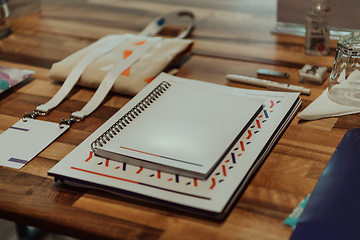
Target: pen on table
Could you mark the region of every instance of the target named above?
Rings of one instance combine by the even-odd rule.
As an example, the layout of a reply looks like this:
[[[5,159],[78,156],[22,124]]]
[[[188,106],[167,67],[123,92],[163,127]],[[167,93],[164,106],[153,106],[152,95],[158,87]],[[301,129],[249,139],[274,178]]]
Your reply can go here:
[[[233,74],[228,74],[227,73],[226,78],[231,81],[238,82],[246,84],[258,86],[265,87],[269,90],[286,91],[294,92],[298,92],[302,94],[310,95],[310,90],[300,86],[298,86],[282,83],[265,80],[249,77]]]

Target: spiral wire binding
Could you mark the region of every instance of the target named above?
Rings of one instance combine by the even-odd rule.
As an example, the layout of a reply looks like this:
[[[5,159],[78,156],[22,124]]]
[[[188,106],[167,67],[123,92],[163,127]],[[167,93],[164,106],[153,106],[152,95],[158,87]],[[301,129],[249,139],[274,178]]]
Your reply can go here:
[[[91,144],[91,148],[92,152],[96,153],[96,145],[101,147],[109,141],[129,124],[144,111],[155,101],[172,85],[169,82],[163,81],[158,85],[152,91],[137,104],[119,119],[108,129],[103,133],[95,140]]]

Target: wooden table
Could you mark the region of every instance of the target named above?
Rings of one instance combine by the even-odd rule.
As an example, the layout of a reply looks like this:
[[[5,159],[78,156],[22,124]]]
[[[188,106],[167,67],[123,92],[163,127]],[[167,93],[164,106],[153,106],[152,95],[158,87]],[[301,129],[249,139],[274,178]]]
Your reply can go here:
[[[101,192],[75,188],[56,183],[46,172],[72,150],[127,102],[131,98],[111,92],[102,106],[83,122],[73,125],[70,130],[20,170],[0,167],[0,217],[8,220],[83,239],[278,239],[288,239],[293,230],[281,223],[292,211],[313,189],[324,168],[342,137],[348,129],[360,127],[359,115],[353,115],[307,122],[301,121],[296,117],[269,156],[227,219],[222,223],[216,223],[129,202],[122,198]],[[335,54],[336,41],[331,41],[331,56],[317,57],[304,54],[304,37],[271,34],[271,30],[276,24],[276,0],[183,1],[175,0],[140,1],[90,0],[65,1],[45,0],[42,6],[42,13],[18,18],[12,20],[13,32],[9,37],[0,40],[0,66],[34,70],[33,78],[0,95],[0,133],[18,121],[25,111],[31,111],[54,95],[62,84],[47,77],[51,65],[108,34],[121,33],[138,33],[153,19],[163,13],[177,9],[190,9],[196,14],[197,28],[190,37],[195,43],[191,57],[179,68],[178,76],[237,87],[261,89],[227,81],[224,74],[232,73],[255,77],[259,67],[290,73],[289,79],[271,79],[292,84],[298,84],[298,71],[306,63],[326,66],[331,70]],[[95,90],[77,87],[62,104],[47,116],[38,118],[57,123],[61,117],[67,117],[71,112],[80,109],[91,97]],[[319,96],[329,83],[327,79],[322,86],[301,84],[312,91],[311,97],[302,95],[303,109]]]

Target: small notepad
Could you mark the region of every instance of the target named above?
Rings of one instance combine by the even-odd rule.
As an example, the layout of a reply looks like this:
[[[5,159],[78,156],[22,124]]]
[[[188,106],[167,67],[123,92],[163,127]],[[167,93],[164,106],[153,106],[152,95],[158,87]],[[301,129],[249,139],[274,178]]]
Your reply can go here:
[[[20,120],[0,135],[0,166],[4,166],[17,169],[21,168],[34,158],[38,154],[66,131],[68,130],[69,126],[65,125],[61,129],[58,123],[49,122],[33,119],[26,119],[26,121]]]
[[[200,179],[206,179],[228,151],[230,146],[236,141],[262,108],[263,99],[246,97],[216,92],[206,89],[196,88],[176,82],[162,82],[150,91],[147,87],[137,98],[137,102],[129,102],[127,108],[132,108],[93,143],[95,153],[100,156],[114,160],[157,170]],[[139,97],[145,93],[146,97]]]

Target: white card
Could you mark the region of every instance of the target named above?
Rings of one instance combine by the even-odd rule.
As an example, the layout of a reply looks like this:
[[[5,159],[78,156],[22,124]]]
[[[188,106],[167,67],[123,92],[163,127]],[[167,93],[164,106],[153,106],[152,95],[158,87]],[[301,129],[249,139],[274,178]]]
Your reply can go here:
[[[16,123],[0,135],[0,166],[4,166],[12,168],[19,169],[25,165],[56,139],[69,129],[69,125],[63,125],[63,128],[60,128],[58,123],[49,122],[33,119],[29,119],[25,122],[21,119]]]

